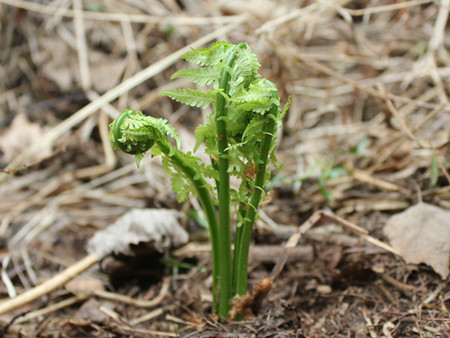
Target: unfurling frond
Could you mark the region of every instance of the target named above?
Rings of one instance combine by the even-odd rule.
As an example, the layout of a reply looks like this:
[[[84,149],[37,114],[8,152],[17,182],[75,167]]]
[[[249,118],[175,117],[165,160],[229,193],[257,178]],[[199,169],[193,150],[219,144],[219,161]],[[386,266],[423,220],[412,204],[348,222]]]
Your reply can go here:
[[[239,48],[237,49],[238,55],[236,62],[233,68],[235,74],[235,78],[231,82],[235,82],[241,86],[235,88],[236,90],[244,88],[248,88],[249,84],[258,79],[259,77],[258,70],[261,66],[255,54],[251,52],[250,47],[246,44],[238,44]],[[230,91],[230,95],[234,95],[234,91]]]
[[[225,59],[229,55],[230,49],[234,48],[234,45],[226,42],[215,42],[211,47],[204,49],[193,49],[192,52],[183,55],[182,58],[190,62],[195,63],[201,66],[208,66],[215,65],[219,62]]]
[[[114,149],[120,149],[125,152],[136,156],[136,160],[138,165],[144,154],[155,145],[155,142],[165,141],[167,136],[172,137],[176,142],[178,148],[180,148],[180,137],[174,128],[169,124],[167,120],[144,115],[142,112],[129,109],[123,111],[115,121],[110,124],[110,128],[109,137]]]
[[[267,111],[268,111],[273,104],[279,105],[279,100],[278,95],[275,89],[271,86],[271,82],[265,79],[258,79],[249,85],[248,89],[243,89],[235,94],[230,100],[236,104],[236,108],[242,110],[247,111],[251,111],[262,115]]]
[[[255,116],[251,121],[246,127],[242,137],[244,140],[249,137],[258,134],[262,134],[264,130],[264,128],[263,127],[267,120],[264,118],[260,116]]]

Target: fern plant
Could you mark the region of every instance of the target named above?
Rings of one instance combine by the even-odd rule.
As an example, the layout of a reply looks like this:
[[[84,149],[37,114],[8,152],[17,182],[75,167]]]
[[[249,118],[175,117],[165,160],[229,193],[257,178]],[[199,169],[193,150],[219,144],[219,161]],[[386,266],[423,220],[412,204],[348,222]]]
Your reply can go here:
[[[278,165],[274,154],[276,134],[289,103],[281,110],[279,96],[275,85],[258,74],[259,64],[256,56],[244,42],[236,45],[225,42],[218,42],[205,49],[194,49],[182,58],[200,66],[177,71],[171,78],[183,77],[200,86],[212,86],[211,90],[179,89],[163,91],[161,94],[181,103],[200,108],[212,107],[212,113],[206,118],[206,124],[196,127],[196,143],[194,153],[201,144],[205,144],[205,150],[211,159],[209,164],[204,163],[190,152],[186,153],[179,150],[180,140],[174,128],[163,119],[154,118],[132,110],[125,110],[110,126],[110,138],[114,148],[135,155],[138,164],[146,152],[150,150],[153,155],[162,155],[164,169],[172,178],[172,187],[179,201],[186,199],[191,191],[199,200],[206,215],[212,248],[213,276],[213,307],[222,320],[228,318],[232,297],[245,295],[247,291],[247,268],[252,229],[257,216],[257,209],[264,197],[264,187],[270,178],[270,167]],[[231,213],[234,207],[237,217],[234,235],[234,252],[231,243]],[[230,188],[230,175],[241,181],[237,189]],[[210,182],[215,182],[215,190]]]

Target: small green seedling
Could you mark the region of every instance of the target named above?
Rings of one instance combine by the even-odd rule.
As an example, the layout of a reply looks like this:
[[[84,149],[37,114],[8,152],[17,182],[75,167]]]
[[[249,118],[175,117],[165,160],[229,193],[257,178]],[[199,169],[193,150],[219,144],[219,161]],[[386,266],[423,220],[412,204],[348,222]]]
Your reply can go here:
[[[146,152],[150,150],[153,156],[161,155],[164,168],[171,177],[172,188],[177,194],[178,201],[183,201],[192,193],[199,199],[206,217],[212,246],[213,302],[214,309],[222,319],[228,319],[232,297],[245,295],[247,291],[247,267],[252,228],[256,219],[258,206],[264,197],[264,188],[272,173],[267,167],[278,165],[274,153],[276,134],[289,104],[281,109],[276,85],[258,74],[259,62],[246,43],[234,45],[226,42],[218,42],[206,49],[194,49],[182,58],[201,67],[184,69],[173,74],[172,78],[183,77],[201,86],[213,86],[209,90],[187,89],[166,90],[161,94],[181,103],[200,108],[212,107],[212,113],[208,116],[205,124],[197,127],[194,153],[203,142],[212,163],[204,163],[192,153],[180,151],[180,139],[176,131],[166,120],[147,116],[138,111],[126,110],[111,124],[110,138],[114,148],[135,155],[138,164]],[[231,243],[231,210],[237,213],[237,221],[234,238],[234,252]],[[238,190],[230,187],[230,175],[241,181]]]

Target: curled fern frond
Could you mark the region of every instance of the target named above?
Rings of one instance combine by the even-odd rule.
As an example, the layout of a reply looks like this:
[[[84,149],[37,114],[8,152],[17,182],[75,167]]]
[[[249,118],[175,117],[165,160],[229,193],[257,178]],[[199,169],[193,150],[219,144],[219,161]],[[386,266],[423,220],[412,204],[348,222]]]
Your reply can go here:
[[[110,128],[109,137],[114,149],[119,149],[125,152],[136,156],[136,160],[138,165],[144,154],[154,146],[156,142],[166,141],[166,137],[169,136],[175,140],[178,148],[180,147],[180,137],[173,127],[169,124],[167,120],[144,115],[142,112],[129,109],[123,111],[115,121],[110,124]]]
[[[130,121],[130,119],[139,112],[128,109],[122,112],[119,116],[110,126],[110,134],[109,134],[112,145],[114,149],[119,149],[129,154],[136,155],[145,152],[153,146],[154,142],[153,138],[147,137],[142,133],[144,128],[141,128],[141,121]]]

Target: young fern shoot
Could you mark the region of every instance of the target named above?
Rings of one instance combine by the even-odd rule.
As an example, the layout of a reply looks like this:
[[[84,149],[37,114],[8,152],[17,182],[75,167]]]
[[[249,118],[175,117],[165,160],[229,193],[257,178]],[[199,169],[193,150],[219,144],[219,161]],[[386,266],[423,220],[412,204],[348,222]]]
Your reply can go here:
[[[257,209],[264,197],[264,187],[270,178],[270,167],[278,165],[274,153],[277,130],[289,104],[280,110],[280,101],[276,86],[268,80],[260,77],[258,70],[260,66],[256,56],[244,42],[236,45],[225,42],[218,42],[205,49],[195,49],[182,57],[200,67],[179,70],[171,78],[183,77],[201,86],[212,86],[211,90],[183,89],[168,90],[161,93],[176,101],[198,108],[212,107],[212,112],[208,117],[205,124],[196,128],[196,143],[194,153],[203,142],[206,153],[210,156],[211,164],[205,164],[191,154],[179,151],[179,136],[166,120],[153,118],[131,110],[125,110],[111,126],[110,136],[113,147],[135,155],[138,163],[147,150],[151,150],[153,155],[162,155],[165,170],[172,176],[172,187],[178,194],[178,201],[186,199],[189,191],[193,191],[200,200],[208,222],[212,247],[214,308],[222,319],[228,319],[232,298],[237,295],[244,295],[247,291],[247,267],[252,228],[257,216]],[[231,243],[231,211],[233,206],[236,210],[237,218],[233,254]],[[230,175],[241,181],[238,188],[230,188]],[[216,195],[208,182],[208,178],[216,182]],[[167,135],[175,140],[177,147],[173,147]],[[214,208],[218,205],[218,215]]]

